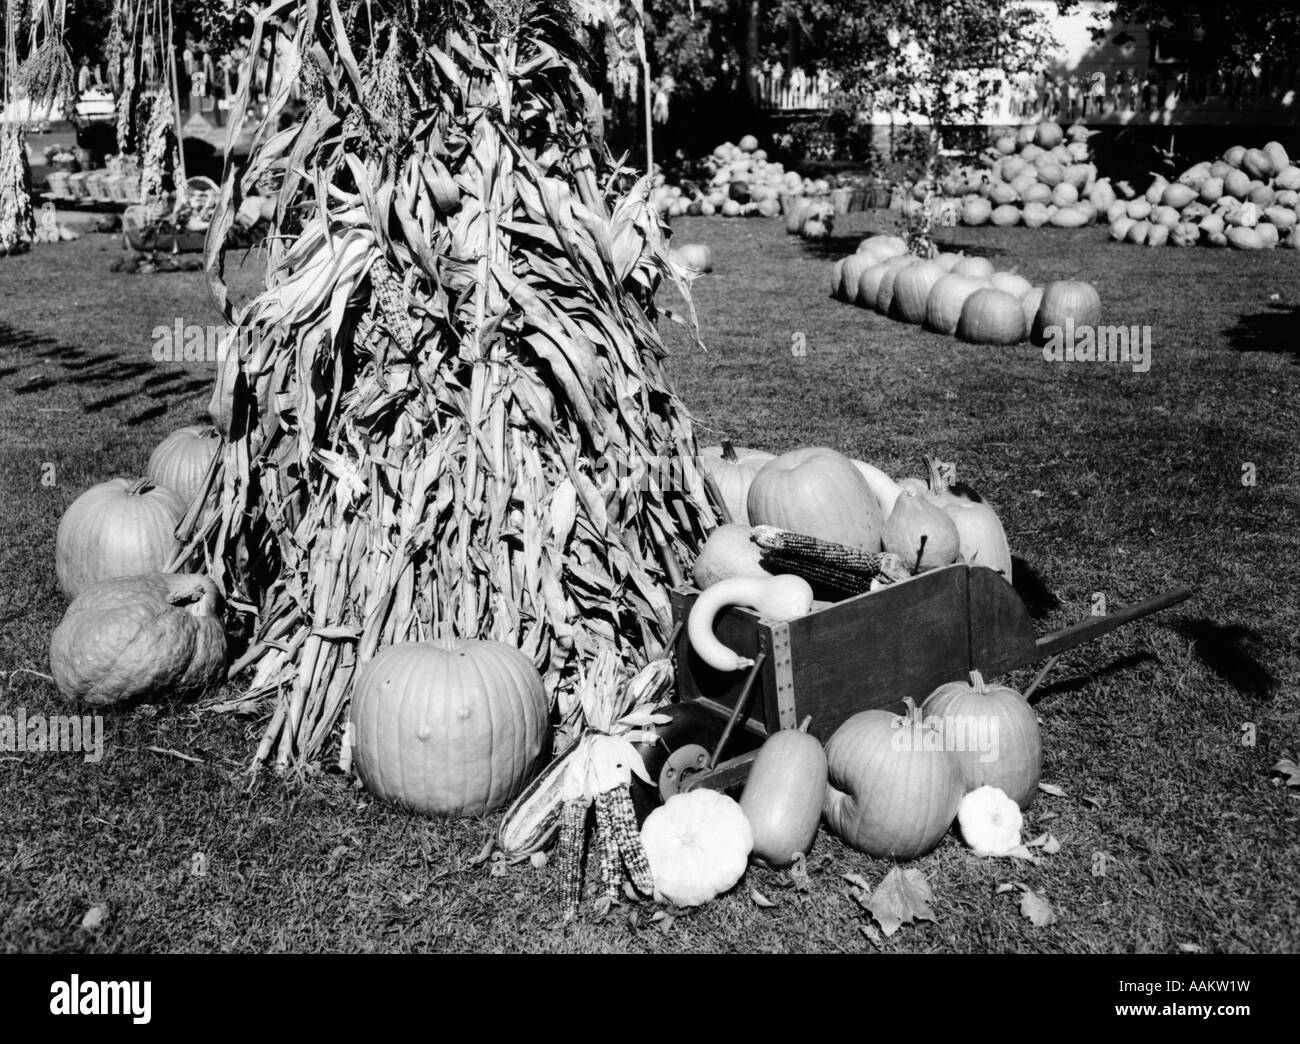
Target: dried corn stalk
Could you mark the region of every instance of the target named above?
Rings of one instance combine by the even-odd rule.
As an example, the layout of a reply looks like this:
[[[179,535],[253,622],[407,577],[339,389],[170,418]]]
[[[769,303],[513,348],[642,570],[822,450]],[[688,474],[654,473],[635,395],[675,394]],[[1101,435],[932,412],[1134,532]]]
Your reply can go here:
[[[272,716],[254,760],[282,765],[322,754],[347,705],[353,672],[384,644],[454,634],[507,640],[535,659],[570,730],[583,724],[575,687],[603,649],[630,673],[662,650],[672,624],[665,586],[674,562],[692,557],[708,513],[690,421],[668,386],[653,294],[665,276],[682,286],[642,178],[625,196],[599,177],[586,130],[577,25],[566,3],[427,8],[371,1],[343,15],[337,4],[277,0],[258,17],[250,50],[256,53],[268,24],[298,24],[292,48],[311,59],[313,107],[297,127],[271,132],[292,84],[281,83],[244,168],[228,181],[209,242],[220,244],[244,192],[256,184],[277,184],[280,236],[270,237],[268,288],[233,317],[239,328],[213,394],[213,416],[228,439],[206,508],[187,520],[189,547],[176,564],[200,556],[234,605],[254,618],[254,641],[235,669],[253,668],[251,696],[272,699]],[[226,307],[220,250],[208,256],[213,296]],[[239,128],[250,89],[245,73],[231,125]]]

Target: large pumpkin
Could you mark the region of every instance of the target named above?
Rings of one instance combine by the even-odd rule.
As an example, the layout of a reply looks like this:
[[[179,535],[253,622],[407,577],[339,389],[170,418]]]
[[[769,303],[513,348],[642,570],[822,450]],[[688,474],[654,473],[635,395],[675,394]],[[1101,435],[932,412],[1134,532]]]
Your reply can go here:
[[[767,524],[874,552],[880,550],[883,521],[879,507],[868,484],[849,458],[827,448],[804,448],[787,452],[766,464],[755,477],[748,493],[748,513],[752,525]]]
[[[178,494],[147,479],[115,478],[90,488],[73,501],[60,520],[55,540],[55,567],[61,590],[70,600],[101,579],[162,571],[179,548],[174,532],[187,506]]]
[[[748,525],[747,495],[754,477],[768,461],[774,459],[774,454],[747,448],[734,446],[725,440],[721,446],[702,448],[698,460],[700,469],[713,480],[716,485],[733,523]]]
[[[869,710],[853,715],[838,728],[826,745],[829,777],[824,815],[829,828],[848,844],[874,857],[905,860],[923,856],[938,844],[953,822],[964,791],[960,767],[911,708],[905,717],[882,710]]]
[[[977,289],[963,304],[956,332],[961,340],[976,344],[1009,345],[1017,344],[1024,340],[1027,330],[1023,311],[1020,300],[1008,292],[991,288]]]
[[[946,275],[946,270],[935,261],[923,261],[916,264],[900,268],[895,277],[891,305],[891,316],[902,321],[917,324],[924,322],[929,293],[937,282]]]
[[[986,684],[978,671],[972,671],[969,682],[953,682],[938,687],[923,703],[922,712],[926,720],[941,728],[959,765],[966,791],[986,785],[1001,789],[1024,810],[1028,808],[1035,796],[1041,768],[1042,744],[1036,713],[1020,693],[1006,686]]]
[[[1086,326],[1097,326],[1101,320],[1101,304],[1098,292],[1092,284],[1081,281],[1056,281],[1046,285],[1032,328],[1031,335],[1035,343],[1042,344],[1047,329],[1054,327],[1064,330],[1070,322],[1076,330]]]
[[[519,793],[532,771],[547,736],[549,704],[540,676],[528,656],[506,643],[476,639],[451,639],[433,642],[404,642],[383,649],[359,672],[352,694],[351,717],[356,771],[369,791],[381,799],[430,815],[477,815],[501,807]]]
[[[106,579],[89,586],[74,599],[51,638],[50,666],[57,690],[66,699],[104,707],[144,700],[192,699],[220,686],[225,677],[226,643],[219,593],[212,581],[200,575],[151,573]]]
[[[935,283],[927,300],[925,328],[948,335],[955,333],[966,299],[987,284],[979,280],[950,272]]]
[[[209,425],[196,425],[181,428],[173,432],[160,442],[151,455],[146,471],[146,476],[157,485],[171,489],[188,505],[198,493],[221,443],[219,433]]]

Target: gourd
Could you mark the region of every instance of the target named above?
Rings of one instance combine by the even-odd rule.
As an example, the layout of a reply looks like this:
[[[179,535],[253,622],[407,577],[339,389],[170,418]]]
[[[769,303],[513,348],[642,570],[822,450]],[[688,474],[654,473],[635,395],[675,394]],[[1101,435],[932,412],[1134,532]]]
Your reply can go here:
[[[919,324],[924,321],[928,297],[933,287],[946,273],[942,266],[932,261],[923,261],[913,265],[901,267],[895,276],[890,311],[893,318],[906,322]]]
[[[177,429],[160,442],[151,455],[146,470],[146,475],[154,484],[170,489],[177,494],[186,505],[190,504],[201,488],[212,461],[221,445],[221,440],[217,431],[209,425],[195,425]]]
[[[701,470],[714,481],[732,522],[748,525],[747,495],[753,479],[765,464],[774,458],[773,454],[742,447],[738,448],[725,440],[720,447],[706,447],[700,451],[698,460]]]
[[[827,779],[827,758],[821,743],[806,731],[811,719],[807,717],[799,729],[783,729],[769,736],[759,750],[752,765],[740,799],[740,806],[751,826],[754,859],[778,868],[790,866],[799,854],[807,855],[814,841],[824,804]]]
[[[739,655],[721,643],[714,634],[713,627],[716,616],[727,606],[738,605],[752,609],[762,618],[777,621],[787,621],[806,614],[813,608],[813,590],[801,577],[785,574],[762,578],[737,577],[719,581],[701,592],[691,609],[687,624],[687,635],[693,650],[707,664],[719,671],[734,671],[752,666],[753,661]]]
[[[901,489],[886,523],[883,536],[885,550],[899,556],[913,573],[952,564],[957,560],[960,549],[960,538],[955,523],[945,512],[910,486]]]
[[[1066,228],[1079,228],[1090,224],[1092,220],[1091,214],[1078,205],[1061,207],[1049,216],[1049,222],[1053,227]]]
[[[923,701],[922,710],[927,719],[933,719],[965,741],[954,752],[967,791],[986,785],[1000,788],[1023,809],[1027,809],[1036,795],[1042,760],[1042,742],[1036,713],[1020,693],[1006,686],[986,684],[979,671],[972,671],[968,682],[954,682],[939,686]],[[992,750],[981,750],[979,740],[987,740]]]
[[[1027,332],[1024,315],[1020,300],[1012,294],[992,288],[982,288],[970,295],[963,304],[957,327],[957,335],[961,340],[977,344],[1012,345],[1023,341]]]
[[[697,588],[705,590],[726,579],[739,578],[758,578],[771,576],[762,566],[758,547],[750,538],[750,526],[743,524],[733,523],[717,527],[710,533],[693,565],[693,575]]]
[[[995,207],[990,216],[990,223],[997,227],[1013,227],[1021,221],[1021,212],[1020,208],[1011,203],[1005,203]]]
[[[1066,329],[1068,321],[1073,323],[1073,328],[1077,330],[1085,326],[1097,326],[1101,320],[1101,304],[1099,295],[1095,287],[1088,282],[1067,280],[1047,283],[1031,332],[1034,342],[1040,345],[1045,329],[1052,327]]]
[[[90,488],[73,501],[60,520],[55,541],[55,568],[61,590],[71,600],[96,581],[111,577],[160,572],[180,548],[174,533],[187,507],[178,494],[147,479],[114,478]]]
[[[883,518],[866,481],[848,458],[828,448],[804,448],[787,452],[767,463],[754,478],[749,491],[747,505],[750,522],[755,525],[765,524],[871,551],[879,551]]]
[[[1246,250],[1253,250],[1262,249],[1263,243],[1260,236],[1255,228],[1247,227],[1229,227],[1226,232],[1228,243],[1234,248]]]
[[[950,486],[933,458],[925,458],[929,473],[928,486],[931,499],[951,517],[959,534],[961,557],[970,565],[990,568],[1002,574],[1008,583],[1012,583],[1012,558],[1004,529],[993,507],[974,490],[964,484]]]
[[[641,829],[640,837],[653,878],[656,894],[680,907],[700,906],[732,888],[744,875],[753,845],[753,836],[749,821],[738,803],[724,794],[703,787],[689,792],[675,794],[648,815]]]
[[[220,595],[211,580],[200,575],[152,573],[105,579],[83,589],[72,602],[51,638],[50,665],[56,688],[65,699],[102,707],[146,700],[187,700],[206,695],[224,682],[227,650]]]
[[[901,861],[920,857],[934,848],[948,831],[957,813],[964,789],[959,765],[935,738],[909,697],[907,715],[896,715],[884,710],[868,710],[849,717],[827,742],[828,782],[823,814],[829,828],[846,843],[874,857]]]
[[[1025,226],[1031,228],[1039,228],[1048,223],[1050,216],[1048,208],[1041,202],[1032,201],[1025,204],[1022,211],[1022,220]]]
[[[967,298],[986,284],[978,280],[952,272],[939,280],[933,288],[927,301],[925,328],[948,335],[955,333],[960,317],[962,308]]]
[[[477,815],[499,808],[519,793],[534,768],[548,733],[549,701],[541,679],[530,658],[514,647],[498,641],[456,638],[425,642],[404,642],[386,647],[361,669],[354,683],[350,716],[354,743],[353,764],[366,789],[379,798],[428,815]]]
[[[1147,236],[1146,243],[1147,247],[1157,247],[1165,245],[1169,237],[1170,231],[1170,227],[1162,224],[1153,224],[1150,229]]]

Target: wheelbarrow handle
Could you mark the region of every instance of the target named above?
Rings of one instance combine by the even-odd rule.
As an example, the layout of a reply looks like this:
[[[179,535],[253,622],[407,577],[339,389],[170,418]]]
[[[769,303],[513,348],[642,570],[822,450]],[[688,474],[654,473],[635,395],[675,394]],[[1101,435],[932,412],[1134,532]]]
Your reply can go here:
[[[1052,656],[1098,637],[1128,623],[1181,602],[1192,596],[1192,589],[1181,586],[1140,602],[1104,615],[1092,616],[1065,629],[1037,640],[1037,658]]]

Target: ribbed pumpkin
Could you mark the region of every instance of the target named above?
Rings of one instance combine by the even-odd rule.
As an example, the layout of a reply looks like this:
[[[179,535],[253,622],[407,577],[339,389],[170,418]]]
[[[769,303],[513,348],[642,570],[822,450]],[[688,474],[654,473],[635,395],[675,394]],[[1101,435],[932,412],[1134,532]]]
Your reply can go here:
[[[58,692],[66,699],[96,706],[127,704],[144,700],[185,700],[197,698],[219,687],[224,680],[227,648],[219,594],[213,582],[202,575],[151,573],[105,579],[89,586],[74,599],[51,638],[50,667]]]
[[[451,639],[434,642],[404,642],[382,649],[360,672],[353,686],[351,717],[356,772],[370,792],[381,799],[430,815],[477,815],[499,808],[519,793],[534,768],[547,736],[549,702],[540,676],[529,657],[506,643],[475,639]]]
[[[1095,287],[1088,282],[1067,280],[1049,283],[1045,288],[1041,303],[1033,324],[1032,339],[1039,344],[1044,332],[1049,326],[1065,329],[1067,320],[1072,321],[1075,329],[1087,326],[1097,326],[1101,320],[1101,304],[1099,295]]]
[[[946,745],[964,747],[952,751],[958,763],[966,791],[985,785],[1000,788],[1025,811],[1035,798],[1041,768],[1042,744],[1036,713],[1020,693],[1006,686],[986,684],[978,671],[972,671],[969,682],[955,682],[939,686],[923,703],[922,712],[927,721],[936,721],[946,734],[961,738],[964,742]],[[980,750],[980,739],[986,740],[988,749]]]
[[[753,525],[767,524],[874,552],[880,550],[883,519],[870,487],[850,459],[829,448],[802,448],[785,453],[766,464],[755,476],[748,495],[748,514]]]
[[[839,275],[839,284],[835,296],[845,300],[855,300],[858,284],[862,273],[886,258],[877,258],[874,253],[856,253],[845,258],[838,263]]]
[[[684,269],[698,273],[707,273],[712,271],[713,267],[711,248],[706,244],[688,243],[672,248],[671,255]]]
[[[55,544],[55,568],[61,590],[70,600],[101,579],[162,571],[179,548],[174,532],[187,506],[178,494],[147,479],[115,478],[88,489],[71,504],[59,522]]]
[[[713,480],[734,523],[748,524],[747,498],[749,489],[754,477],[768,461],[775,459],[773,454],[742,447],[738,448],[725,440],[721,446],[704,447],[700,452],[698,460],[700,469]]]
[[[194,499],[221,444],[219,433],[210,424],[182,427],[173,432],[160,442],[151,455],[146,470],[146,476],[157,485],[165,487],[178,494],[186,506]]]
[[[903,271],[917,263],[917,258],[909,257],[906,262],[888,267],[880,279],[876,294],[875,310],[880,314],[888,317],[891,313],[892,305],[897,276]]]
[[[950,828],[964,792],[960,766],[948,751],[943,750],[909,701],[909,714],[903,717],[884,710],[869,710],[853,715],[840,726],[827,743],[828,779],[824,817],[830,829],[845,842],[873,857],[903,860],[918,858],[934,848]]]
[[[963,305],[969,296],[986,285],[982,281],[950,272],[938,281],[932,289],[927,304],[925,328],[948,335],[955,333]]]
[[[1023,297],[1032,287],[1030,281],[1022,276],[1011,272],[995,272],[990,279],[990,283],[993,288],[1013,295],[1018,299]]]
[[[679,906],[690,907],[701,905],[732,888],[744,875],[753,845],[752,831],[747,818],[737,803],[725,794],[704,788],[675,794],[648,815],[642,827],[640,837],[653,878],[656,895]]]
[[[827,779],[827,760],[822,744],[806,732],[809,718],[800,729],[784,729],[768,736],[753,762],[740,799],[740,806],[749,821],[753,836],[753,857],[771,866],[786,867],[794,862],[797,854],[808,854],[814,841],[824,804]]]
[[[944,268],[935,261],[922,261],[913,265],[900,267],[894,279],[890,313],[893,318],[906,322],[919,324],[924,321],[928,297],[933,287],[946,273]]]
[[[1017,344],[1024,340],[1027,331],[1020,299],[1007,292],[991,288],[981,288],[970,295],[963,304],[956,332],[961,340],[976,344],[1005,345]]]
[[[872,266],[863,272],[859,280],[854,300],[860,307],[875,309],[884,276],[889,270],[909,264],[914,260],[910,255],[896,255],[881,263]]]
[[[987,258],[968,256],[960,259],[951,270],[951,274],[982,280],[989,280],[996,270],[993,265]]]

